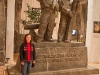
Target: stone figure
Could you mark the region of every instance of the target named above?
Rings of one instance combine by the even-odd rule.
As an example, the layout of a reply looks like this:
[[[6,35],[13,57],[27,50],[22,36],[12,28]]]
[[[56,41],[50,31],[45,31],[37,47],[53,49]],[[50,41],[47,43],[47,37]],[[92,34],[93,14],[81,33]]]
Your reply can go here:
[[[74,17],[74,23],[75,27],[74,27],[77,31],[77,41],[81,39],[80,38],[82,35],[84,40],[85,40],[86,30],[87,16],[87,4],[88,0],[73,0],[72,6],[72,10],[74,14],[73,19]]]
[[[58,1],[56,0],[37,0],[40,2],[41,8],[41,13],[40,24],[38,32],[38,38],[37,42],[41,42],[45,40],[48,41],[52,41],[52,37],[53,31],[55,24],[55,11],[58,11],[59,9]]]
[[[70,1],[68,0],[58,0],[59,6],[59,11],[61,12],[61,16],[60,21],[58,33],[58,42],[60,42],[65,41],[70,42],[71,38],[71,34],[72,30],[70,29],[72,29],[70,24],[72,20],[71,21],[72,17],[72,14],[70,5]]]

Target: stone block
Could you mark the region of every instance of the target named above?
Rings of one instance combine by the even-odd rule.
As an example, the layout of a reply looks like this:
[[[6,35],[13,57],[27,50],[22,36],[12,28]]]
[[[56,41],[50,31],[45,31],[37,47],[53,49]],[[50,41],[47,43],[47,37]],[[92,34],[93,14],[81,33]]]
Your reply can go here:
[[[44,70],[45,71],[51,71],[60,70],[74,68],[78,68],[87,67],[87,52],[86,47],[76,47],[78,48],[70,47],[64,47],[66,48],[62,47],[64,48],[46,48],[36,49],[37,62],[36,66],[38,66],[38,67],[34,67],[32,71],[33,72],[40,72]],[[39,69],[40,67],[41,69],[40,71]],[[36,69],[38,68],[38,70]]]
[[[32,72],[36,72],[51,71],[61,70],[75,68],[80,68],[87,67],[87,48],[83,46],[83,44],[78,45],[78,42],[75,46],[74,43],[61,43],[63,44],[59,43],[55,44],[57,43],[48,43],[50,44],[46,43],[48,44],[43,43],[42,45],[37,43],[36,45],[35,43],[36,49],[36,59],[37,63],[36,63],[34,68],[32,68]],[[21,63],[17,63],[17,66],[20,71],[20,67],[21,68],[19,64]],[[57,45],[59,47],[54,47]],[[38,46],[39,44],[40,48]]]

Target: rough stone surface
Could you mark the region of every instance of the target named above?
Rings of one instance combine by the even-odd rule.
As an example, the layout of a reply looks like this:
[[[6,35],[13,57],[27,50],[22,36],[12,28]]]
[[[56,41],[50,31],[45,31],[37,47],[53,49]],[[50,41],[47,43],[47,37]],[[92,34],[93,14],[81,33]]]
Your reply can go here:
[[[64,47],[66,48],[62,47],[64,48],[42,48],[38,49],[40,48],[36,49],[37,54],[36,52],[37,56],[36,55],[37,59],[37,63],[35,65],[37,66],[33,68],[32,72],[36,72],[49,71],[63,70],[65,69],[78,68],[87,67],[87,51],[85,47],[81,47],[77,48],[73,47]]]
[[[14,31],[14,49],[15,51],[13,52],[18,52],[21,39],[20,40],[20,36],[19,29],[20,31],[19,27],[19,23],[21,19],[21,15],[20,17],[21,13],[22,4],[22,0],[15,0],[15,18]]]
[[[61,70],[73,68],[78,68],[87,67],[87,58],[86,60],[87,56],[86,54],[87,54],[86,48],[81,48],[83,47],[79,48],[74,48],[68,47],[70,48],[44,48],[38,49],[36,50],[37,54],[37,63],[34,65],[37,65],[33,68],[32,72],[36,72],[47,71],[52,71]]]
[[[25,34],[19,34],[15,33],[17,34],[13,36],[16,36],[18,38],[13,39],[16,41],[15,44],[16,45],[14,51],[14,53],[18,53],[19,52],[19,48],[21,44],[24,40],[24,38]]]
[[[4,9],[5,11],[4,7],[3,0],[1,0],[0,3],[0,65],[4,64],[5,58],[5,30],[6,24],[5,21],[6,23],[5,18],[5,14]]]

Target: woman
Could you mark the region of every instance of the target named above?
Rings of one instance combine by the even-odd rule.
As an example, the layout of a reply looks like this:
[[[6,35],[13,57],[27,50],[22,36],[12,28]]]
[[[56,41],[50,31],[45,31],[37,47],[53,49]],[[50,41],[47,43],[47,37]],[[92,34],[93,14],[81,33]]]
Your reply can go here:
[[[32,44],[32,39],[30,34],[26,34],[24,38],[24,43],[21,44],[20,49],[20,59],[22,67],[22,75],[29,75],[30,73],[31,68],[32,64],[34,64],[36,62],[35,53],[35,47],[33,43]]]

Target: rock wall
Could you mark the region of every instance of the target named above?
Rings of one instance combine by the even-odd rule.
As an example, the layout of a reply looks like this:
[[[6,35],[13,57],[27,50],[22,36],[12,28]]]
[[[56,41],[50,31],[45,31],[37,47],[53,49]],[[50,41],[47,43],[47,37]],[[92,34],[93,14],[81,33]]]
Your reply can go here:
[[[6,34],[5,30],[6,26],[5,16],[5,12],[4,5],[5,7],[4,2],[4,0],[0,0],[0,65],[3,65],[5,60],[5,32]]]

